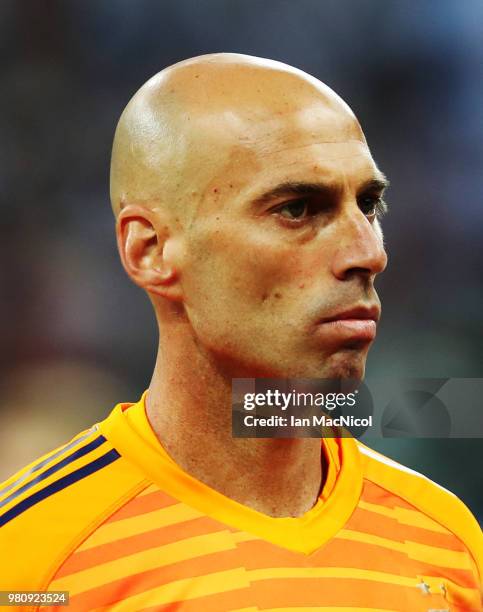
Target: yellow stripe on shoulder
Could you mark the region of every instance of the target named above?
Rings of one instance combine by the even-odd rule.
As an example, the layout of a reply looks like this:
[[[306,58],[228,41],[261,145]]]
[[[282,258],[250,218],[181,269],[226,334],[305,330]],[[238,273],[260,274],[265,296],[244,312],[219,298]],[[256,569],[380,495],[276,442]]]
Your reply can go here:
[[[460,539],[474,559],[481,578],[483,574],[483,533],[474,516],[464,503],[454,494],[425,476],[371,449],[358,441],[357,445],[362,459],[364,478],[393,493],[411,505]]]
[[[95,427],[79,434],[72,441],[44,456],[10,479],[5,484],[0,505],[0,547],[2,554],[0,561],[0,590],[44,590],[63,561],[108,517],[142,490],[151,484],[138,469],[122,457],[108,440]]]
[[[38,476],[39,474],[50,466],[59,461],[83,443],[87,443],[92,439],[98,436],[99,432],[96,424],[94,426],[79,433],[66,443],[49,451],[36,459],[19,470],[6,480],[0,484],[0,503],[20,488]]]
[[[1,517],[7,510],[54,481],[79,468],[106,451],[107,447],[106,440],[95,427],[77,436],[65,445],[55,450],[32,463],[8,481],[1,491],[0,504],[0,525],[2,524]]]

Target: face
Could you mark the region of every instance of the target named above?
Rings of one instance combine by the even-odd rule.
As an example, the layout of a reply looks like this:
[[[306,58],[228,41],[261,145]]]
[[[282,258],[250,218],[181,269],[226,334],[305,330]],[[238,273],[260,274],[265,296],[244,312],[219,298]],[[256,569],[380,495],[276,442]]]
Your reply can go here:
[[[376,322],[379,317],[379,302],[374,286],[374,277],[384,270],[387,261],[378,217],[384,205],[382,201],[384,182],[356,123],[315,120],[316,114],[304,112],[261,129],[248,146],[232,147],[226,161],[207,186],[186,236],[185,258],[180,276],[187,314],[197,343],[230,377],[274,377],[361,378],[364,373],[366,355],[375,336]]]

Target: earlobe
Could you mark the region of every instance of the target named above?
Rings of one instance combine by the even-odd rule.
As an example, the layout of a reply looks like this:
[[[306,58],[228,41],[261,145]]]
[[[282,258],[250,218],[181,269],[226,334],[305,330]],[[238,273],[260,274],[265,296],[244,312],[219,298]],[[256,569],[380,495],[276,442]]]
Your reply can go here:
[[[178,274],[172,258],[170,246],[172,240],[168,225],[160,222],[152,211],[137,205],[128,205],[122,209],[117,220],[116,231],[118,247],[122,263],[127,273],[134,282],[143,289],[163,296],[169,299],[179,299],[177,284]]]

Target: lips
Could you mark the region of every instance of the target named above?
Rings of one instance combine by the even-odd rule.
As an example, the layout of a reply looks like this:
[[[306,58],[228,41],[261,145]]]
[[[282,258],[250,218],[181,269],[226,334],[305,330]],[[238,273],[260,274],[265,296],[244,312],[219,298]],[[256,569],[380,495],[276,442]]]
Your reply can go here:
[[[343,340],[370,342],[375,339],[377,322],[380,317],[380,309],[378,305],[373,305],[369,306],[360,306],[341,311],[330,316],[323,318],[318,325],[319,334],[327,338],[335,338]]]
[[[378,305],[372,305],[370,306],[363,306],[355,307],[342,311],[330,316],[326,317],[319,322],[324,323],[342,320],[373,320],[376,324],[380,317],[380,309]]]

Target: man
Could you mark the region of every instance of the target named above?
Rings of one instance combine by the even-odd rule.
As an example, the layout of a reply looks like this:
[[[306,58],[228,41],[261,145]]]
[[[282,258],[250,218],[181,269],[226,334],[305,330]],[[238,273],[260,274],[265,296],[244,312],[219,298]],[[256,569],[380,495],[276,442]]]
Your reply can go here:
[[[107,419],[26,468],[4,484],[1,493],[0,539],[3,555],[0,589],[70,591],[70,609],[219,611],[298,610],[480,610],[481,531],[462,501],[422,476],[364,447],[353,439],[252,439],[231,437],[231,381],[237,377],[361,378],[380,312],[373,279],[387,266],[380,223],[386,179],[374,163],[361,129],[351,110],[334,92],[313,77],[281,63],[235,54],[215,54],[187,60],[162,71],[145,84],[128,104],[117,127],[112,156],[111,193],[121,259],[130,278],[149,294],[160,329],[159,349],[151,384],[137,404],[118,404]]]

